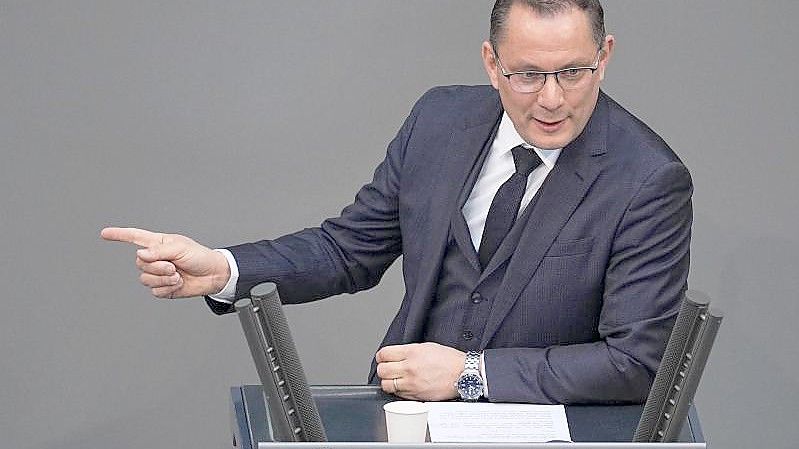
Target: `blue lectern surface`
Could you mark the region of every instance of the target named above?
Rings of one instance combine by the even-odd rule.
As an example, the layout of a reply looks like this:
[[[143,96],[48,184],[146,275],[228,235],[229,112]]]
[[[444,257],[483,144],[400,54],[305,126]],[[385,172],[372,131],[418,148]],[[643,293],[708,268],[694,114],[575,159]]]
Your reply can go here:
[[[398,399],[374,386],[312,386],[311,390],[318,407],[329,441],[338,442],[364,442],[387,441],[384,414],[382,408],[383,404]],[[573,442],[631,442],[642,411],[642,405],[566,405],[566,412]],[[231,412],[234,448],[257,449],[257,442],[271,441],[268,417],[261,385],[245,385],[231,388]],[[679,438],[679,442],[705,442],[696,411],[692,406]]]

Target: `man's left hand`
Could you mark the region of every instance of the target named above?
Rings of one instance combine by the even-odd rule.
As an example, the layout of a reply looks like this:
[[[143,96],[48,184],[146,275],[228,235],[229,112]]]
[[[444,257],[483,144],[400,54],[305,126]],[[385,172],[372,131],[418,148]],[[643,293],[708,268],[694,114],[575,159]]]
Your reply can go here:
[[[375,356],[377,364],[377,374],[380,378],[383,391],[408,399],[426,401],[435,401],[448,400],[458,396],[455,384],[464,367],[465,359],[465,353],[453,348],[435,343],[427,342],[414,344],[387,346],[380,349]]]

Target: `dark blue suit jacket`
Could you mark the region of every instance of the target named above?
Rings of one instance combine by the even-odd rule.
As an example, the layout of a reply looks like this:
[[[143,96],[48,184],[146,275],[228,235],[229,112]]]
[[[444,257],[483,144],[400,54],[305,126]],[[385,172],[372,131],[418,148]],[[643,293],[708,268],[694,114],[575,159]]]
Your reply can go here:
[[[644,401],[675,318],[688,275],[692,183],[687,169],[661,138],[602,92],[594,112],[582,134],[566,147],[537,195],[537,200],[515,248],[502,248],[491,264],[511,258],[490,312],[483,338],[490,400],[553,403]],[[423,95],[388,148],[385,160],[377,167],[373,181],[362,188],[351,205],[319,226],[273,240],[230,247],[241,271],[236,294],[244,297],[252,286],[267,280],[277,283],[284,303],[304,302],[375,286],[391,263],[402,254],[406,296],[381,345],[419,342],[434,295],[456,199],[503,111],[498,95],[490,86],[436,88]],[[216,303],[211,306],[219,313],[231,310]]]

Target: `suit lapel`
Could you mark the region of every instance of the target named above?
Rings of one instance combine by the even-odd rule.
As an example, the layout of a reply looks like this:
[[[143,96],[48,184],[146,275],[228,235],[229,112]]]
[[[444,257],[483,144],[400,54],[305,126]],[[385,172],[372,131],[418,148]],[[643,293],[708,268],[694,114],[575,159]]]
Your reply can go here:
[[[485,142],[483,151],[479,155],[475,162],[468,178],[462,189],[457,201],[457,206],[453,212],[451,225],[452,235],[453,239],[460,248],[464,256],[473,268],[479,272],[481,268],[477,251],[474,246],[470,230],[463,214],[463,208],[470,196],[476,182],[482,170],[483,165],[493,143],[498,126],[495,126],[490,138]]]
[[[601,170],[601,165],[599,160],[606,150],[605,139],[607,124],[607,106],[603,94],[601,94],[593,115],[583,132],[571,143],[564,148],[554,168],[550,173],[539,191],[515,248],[511,253],[507,269],[488,318],[481,342],[481,347],[486,347],[530,280],[538,269],[543,258],[561,230],[586,195]],[[497,261],[492,261],[486,269],[495,269],[505,258]]]
[[[479,107],[479,112],[470,120],[461,120],[461,125],[454,130],[446,148],[441,149],[437,160],[442,166],[441,174],[430,197],[430,230],[425,248],[430,252],[423,256],[418,270],[419,278],[413,292],[409,292],[411,300],[403,334],[403,342],[415,342],[421,340],[427,315],[430,309],[439,277],[442,261],[447,245],[451,222],[456,213],[460,215],[459,195],[467,183],[475,165],[481,158],[482,150],[490,143],[502,111],[498,96],[494,95],[486,102]]]

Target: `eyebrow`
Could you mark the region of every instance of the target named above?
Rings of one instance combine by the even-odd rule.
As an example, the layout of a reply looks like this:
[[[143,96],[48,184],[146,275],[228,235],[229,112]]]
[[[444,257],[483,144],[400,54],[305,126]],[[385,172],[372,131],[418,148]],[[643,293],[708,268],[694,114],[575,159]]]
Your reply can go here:
[[[558,71],[578,67],[591,67],[593,62],[576,62],[579,60],[573,60],[568,63],[552,71]],[[528,71],[543,72],[550,72],[550,70],[545,70],[534,64],[524,63],[521,67],[523,68],[511,70],[507,68],[506,69],[512,72],[524,72]]]

